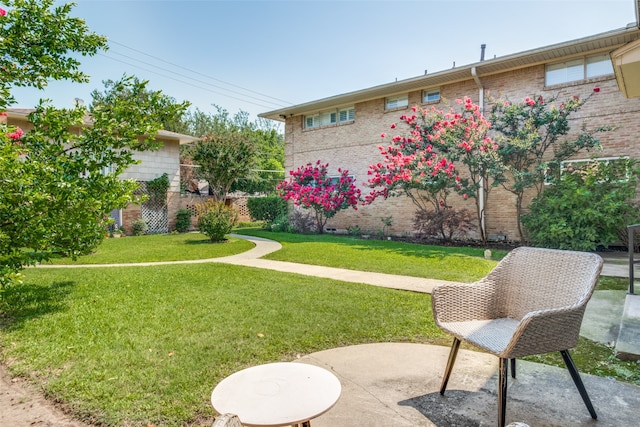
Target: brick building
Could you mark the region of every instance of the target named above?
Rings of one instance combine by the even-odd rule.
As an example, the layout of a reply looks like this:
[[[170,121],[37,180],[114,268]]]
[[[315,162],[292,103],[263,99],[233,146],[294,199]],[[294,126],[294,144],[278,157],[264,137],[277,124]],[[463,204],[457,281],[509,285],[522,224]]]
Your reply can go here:
[[[519,103],[527,96],[540,95],[547,99],[556,95],[560,101],[575,95],[581,98],[593,95],[578,113],[572,116],[572,129],[579,129],[584,122],[591,129],[605,124],[616,126],[616,131],[600,135],[603,149],[595,155],[600,158],[616,158],[626,156],[640,160],[638,137],[640,130],[640,98],[626,98],[615,77],[620,69],[612,63],[612,53],[640,40],[640,29],[634,25],[629,27],[497,58],[482,60],[473,64],[330,97],[264,113],[259,116],[285,122],[285,169],[291,170],[310,162],[320,161],[329,163],[332,174],[339,168],[348,169],[365,194],[369,190],[366,186],[368,166],[383,160],[378,150],[381,132],[389,132],[389,124],[399,122],[399,117],[411,111],[412,106],[424,107],[432,104],[443,110],[455,100],[468,96],[488,112],[492,99],[507,99]],[[349,226],[358,226],[363,230],[375,231],[383,228],[382,218],[392,217],[391,235],[411,234],[415,207],[407,198],[391,198],[386,200],[376,200],[372,205],[360,207],[357,211],[343,211],[328,221],[327,228],[344,230]],[[518,240],[514,196],[501,188],[492,191],[486,207],[486,232],[490,239]],[[473,203],[461,200],[454,202],[456,206],[474,210]],[[583,158],[591,158],[591,153],[583,153]],[[599,92],[594,94],[594,87],[599,87]]]

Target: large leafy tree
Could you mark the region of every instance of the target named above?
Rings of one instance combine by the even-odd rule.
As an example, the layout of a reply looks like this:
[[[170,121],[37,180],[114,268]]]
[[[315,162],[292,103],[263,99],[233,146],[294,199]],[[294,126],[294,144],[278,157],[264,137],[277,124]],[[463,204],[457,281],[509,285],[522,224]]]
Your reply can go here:
[[[188,102],[178,103],[174,98],[156,91],[149,89],[142,90],[137,93],[132,92],[131,87],[139,87],[145,83],[135,76],[129,77],[124,77],[131,83],[123,86],[119,81],[107,80],[103,82],[105,89],[104,93],[98,90],[91,91],[92,103],[95,106],[99,104],[111,102],[109,98],[120,97],[124,100],[128,101],[128,105],[134,105],[134,101],[142,106],[148,105],[152,103],[157,106],[158,116],[156,119],[161,121],[162,129],[184,134],[189,132],[188,125],[184,122],[183,117],[189,104]]]
[[[154,137],[162,127],[162,118],[178,114],[184,105],[166,105],[160,92],[147,92],[146,83],[127,77],[113,83],[102,93],[96,93],[97,102],[88,107],[78,106],[72,109],[56,109],[47,101],[41,101],[29,118],[34,128],[28,132],[0,122],[0,287],[17,278],[21,268],[56,254],[75,256],[92,250],[103,239],[107,215],[112,209],[122,207],[134,200],[135,182],[119,180],[118,175],[135,162],[133,152],[159,147]],[[0,59],[6,72],[0,73],[0,113],[6,116],[5,109],[13,103],[10,93],[13,86],[45,87],[49,79],[66,79],[83,82],[89,78],[78,69],[77,55],[92,55],[107,45],[104,38],[90,32],[82,20],[70,17],[71,5],[52,8],[53,1],[17,0],[4,2],[9,8],[0,10]],[[119,95],[124,92],[132,94],[128,99]]]
[[[253,124],[251,133],[257,147],[257,153],[256,170],[249,177],[238,180],[232,187],[232,191],[237,190],[249,193],[274,193],[276,185],[285,177],[284,166],[284,140],[283,135],[268,121],[263,119],[259,119]]]
[[[0,90],[0,108],[5,108],[13,103],[10,89],[15,86],[44,88],[51,79],[59,80],[66,79],[78,82],[89,82],[89,77],[80,70],[78,56],[90,56],[107,47],[106,38],[91,32],[82,19],[70,17],[72,3],[53,8],[54,0],[3,0],[8,9],[3,9],[0,18]]]
[[[183,146],[181,152],[182,164],[195,164],[193,171],[185,170],[182,176],[186,182],[194,177],[208,180],[213,195],[218,200],[224,200],[228,192],[237,190],[252,193],[272,193],[284,175],[284,138],[271,123],[261,119],[255,122],[250,121],[248,113],[241,111],[232,116],[227,110],[214,105],[216,112],[211,114],[205,113],[197,109],[193,112],[186,115],[184,121],[190,134],[201,138],[201,142],[188,146]]]
[[[207,180],[215,200],[221,202],[225,200],[232,186],[238,179],[250,176],[257,165],[256,157],[257,147],[249,137],[243,131],[236,129],[224,129],[206,136],[196,143],[193,149],[193,160],[199,166],[198,175]]]

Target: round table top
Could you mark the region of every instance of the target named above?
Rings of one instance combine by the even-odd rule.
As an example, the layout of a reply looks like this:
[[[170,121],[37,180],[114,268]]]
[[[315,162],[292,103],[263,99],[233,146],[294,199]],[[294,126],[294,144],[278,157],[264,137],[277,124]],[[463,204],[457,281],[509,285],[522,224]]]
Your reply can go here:
[[[288,426],[310,420],[324,413],[334,406],[341,394],[341,384],[335,375],[325,369],[310,364],[285,362],[254,366],[235,373],[222,380],[213,390],[211,400],[214,409],[221,414],[228,413],[237,415],[245,426]]]

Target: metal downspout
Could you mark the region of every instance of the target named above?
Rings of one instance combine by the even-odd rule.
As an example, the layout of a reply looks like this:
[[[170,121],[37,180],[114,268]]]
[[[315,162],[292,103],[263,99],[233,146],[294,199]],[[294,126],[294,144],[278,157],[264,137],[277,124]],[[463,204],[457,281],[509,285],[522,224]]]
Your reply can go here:
[[[480,220],[480,224],[483,236],[487,239],[485,220],[485,195],[483,178],[481,178],[480,183],[480,187],[478,191],[478,199],[481,216]],[[480,112],[484,115],[484,88],[482,83],[477,73],[476,67],[475,66],[471,68],[471,72],[472,76],[478,87],[479,91],[479,102]]]

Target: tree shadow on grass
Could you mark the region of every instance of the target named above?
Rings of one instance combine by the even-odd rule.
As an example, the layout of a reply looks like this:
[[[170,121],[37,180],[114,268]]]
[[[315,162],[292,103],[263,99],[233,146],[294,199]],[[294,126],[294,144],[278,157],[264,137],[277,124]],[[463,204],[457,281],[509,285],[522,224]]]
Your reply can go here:
[[[3,293],[2,299],[0,299],[0,330],[12,330],[19,329],[27,322],[49,314],[67,309],[67,298],[75,284],[73,281],[61,281],[50,284],[19,284],[8,287]]]
[[[206,236],[202,236],[202,238],[197,238],[185,240],[184,243],[186,245],[202,245],[219,244],[223,244],[231,242],[231,240],[229,239],[225,239],[221,241],[213,242],[207,237]]]

